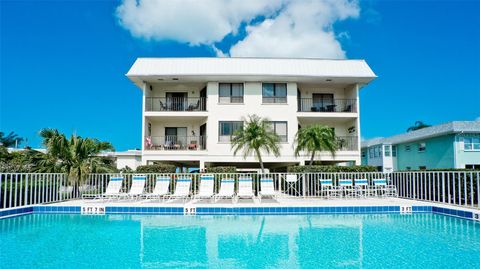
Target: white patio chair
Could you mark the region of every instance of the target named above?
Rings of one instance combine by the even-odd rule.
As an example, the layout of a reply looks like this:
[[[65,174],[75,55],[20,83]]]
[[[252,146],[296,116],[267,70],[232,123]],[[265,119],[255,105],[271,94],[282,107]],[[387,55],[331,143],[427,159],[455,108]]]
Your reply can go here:
[[[320,196],[329,198],[332,196],[338,196],[339,194],[333,184],[333,180],[331,179],[319,179],[320,185]]]
[[[215,196],[214,194],[214,200],[215,202],[219,200],[220,199],[227,199],[231,198],[233,202],[233,198],[235,197],[235,190],[234,192],[235,186],[235,182],[234,180],[230,178],[225,178],[227,179],[223,179],[220,181],[221,183],[219,191]]]
[[[118,196],[119,200],[120,198],[135,199],[143,195],[146,181],[146,176],[144,175],[134,175],[132,178],[132,182],[131,187],[128,193],[120,193]]]
[[[384,178],[381,178],[377,179],[373,179],[373,190],[375,194],[375,196],[390,197],[398,197],[398,193],[396,187],[393,185],[389,185],[387,184],[387,180]]]
[[[192,181],[191,177],[181,177],[176,180],[176,186],[173,194],[165,195],[163,200],[168,199],[170,202],[170,200],[175,199],[180,199],[185,203],[190,197],[191,192],[190,189]]]
[[[360,197],[366,197],[368,194],[369,187],[367,179],[362,178],[360,179],[354,179],[355,189],[355,196]]]
[[[271,178],[261,178],[260,181],[261,188],[258,196],[260,202],[263,197],[271,197],[272,199],[276,199],[279,192],[275,191],[273,179]]]
[[[238,202],[238,199],[243,198],[249,198],[254,199],[255,195],[253,191],[253,188],[252,177],[239,177],[239,181],[238,179],[239,184],[238,191],[236,196]]]
[[[159,199],[163,197],[164,196],[169,194],[169,188],[171,180],[171,176],[158,176],[156,179],[154,190],[150,193],[144,194],[143,197],[147,199]]]
[[[342,197],[353,197],[355,194],[356,193],[354,188],[353,185],[353,180],[351,179],[339,179],[339,191]]]
[[[112,198],[117,197],[120,193],[122,187],[123,181],[123,177],[111,177],[107,185],[107,187],[104,193],[102,194],[83,194],[81,199],[86,198],[103,199],[108,198]]]
[[[214,193],[214,175],[210,174],[200,175],[200,183],[199,192],[193,196],[194,201],[195,200],[200,199],[211,199],[211,203],[213,201]]]

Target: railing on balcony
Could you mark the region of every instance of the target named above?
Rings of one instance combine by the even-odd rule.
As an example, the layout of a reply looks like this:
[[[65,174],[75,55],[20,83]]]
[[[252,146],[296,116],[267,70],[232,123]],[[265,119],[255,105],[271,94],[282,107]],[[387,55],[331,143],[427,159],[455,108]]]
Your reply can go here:
[[[301,112],[357,112],[356,103],[356,99],[327,99],[319,100],[311,98],[298,98],[298,111]]]
[[[180,136],[170,135],[168,136],[150,136],[145,138],[145,150],[206,150],[206,136]]]
[[[187,98],[179,97],[146,97],[146,102],[145,107],[146,111],[206,111],[206,97]]]
[[[358,149],[358,137],[356,136],[337,136],[337,151],[357,151]]]

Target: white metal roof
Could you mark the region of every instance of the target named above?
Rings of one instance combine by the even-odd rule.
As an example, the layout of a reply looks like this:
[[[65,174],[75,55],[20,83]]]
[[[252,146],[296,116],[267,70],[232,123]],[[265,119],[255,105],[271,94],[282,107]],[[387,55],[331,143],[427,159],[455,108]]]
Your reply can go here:
[[[433,126],[406,133],[393,136],[386,138],[378,138],[362,141],[362,148],[368,147],[381,144],[397,144],[415,141],[428,138],[457,133],[475,133],[480,134],[480,121],[454,121],[443,124]]]
[[[229,77],[245,77],[253,79],[279,77],[302,81],[310,79],[330,78],[349,79],[348,82],[362,83],[367,83],[376,78],[375,74],[364,60],[343,60],[321,59],[276,58],[275,58],[138,58],[128,72],[127,75],[131,80],[137,83],[150,77],[171,79],[172,78],[203,78],[207,80]]]

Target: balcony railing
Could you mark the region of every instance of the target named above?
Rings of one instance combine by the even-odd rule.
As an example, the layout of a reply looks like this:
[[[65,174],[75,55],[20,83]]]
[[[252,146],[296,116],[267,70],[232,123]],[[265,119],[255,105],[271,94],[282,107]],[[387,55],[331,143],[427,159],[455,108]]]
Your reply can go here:
[[[145,150],[206,150],[206,136],[180,136],[170,135],[168,136],[150,136],[145,138]]]
[[[357,112],[356,103],[356,99],[342,99],[318,100],[311,98],[298,98],[298,111],[301,112]]]
[[[147,97],[145,107],[146,111],[206,111],[206,97],[187,98],[177,97],[171,97],[167,98],[161,97]]]
[[[337,136],[337,151],[357,151],[358,149],[358,137],[356,136]]]

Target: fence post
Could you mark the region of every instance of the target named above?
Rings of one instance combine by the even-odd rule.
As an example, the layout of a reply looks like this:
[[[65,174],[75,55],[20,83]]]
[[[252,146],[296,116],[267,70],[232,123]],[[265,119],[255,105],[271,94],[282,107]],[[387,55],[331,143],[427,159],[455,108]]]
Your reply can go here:
[[[302,197],[305,198],[306,194],[306,174],[304,173],[302,177]]]

